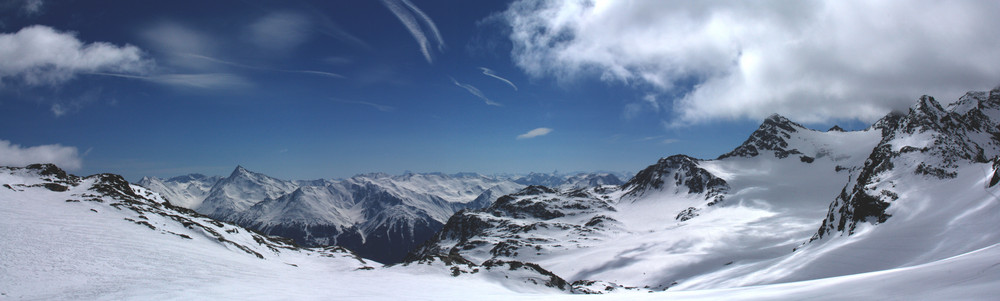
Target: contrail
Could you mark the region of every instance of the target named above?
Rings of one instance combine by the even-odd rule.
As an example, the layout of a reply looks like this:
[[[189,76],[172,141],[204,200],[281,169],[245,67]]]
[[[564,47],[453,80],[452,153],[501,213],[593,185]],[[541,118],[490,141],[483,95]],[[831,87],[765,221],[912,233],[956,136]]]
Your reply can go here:
[[[260,67],[242,64],[228,61],[206,56],[188,53],[183,53],[179,55],[190,57],[206,60],[211,62],[233,66],[248,69],[267,71],[291,73],[297,73],[317,75],[344,79],[345,76],[339,74],[321,71],[309,70],[301,70],[279,69]]]
[[[432,33],[438,43],[438,47],[439,51],[444,51],[444,43],[443,38],[435,24],[430,17],[417,7],[408,0],[402,0],[403,3],[419,16],[421,17],[424,23]]]
[[[503,105],[492,101],[488,98],[477,88],[471,85],[458,82],[458,81],[453,78],[451,79],[455,85],[465,89],[472,94],[484,100],[487,105],[498,106],[498,107]]]
[[[481,71],[482,70],[483,74],[497,79],[502,81],[508,84],[509,85],[517,92],[518,88],[514,83],[509,80],[499,76],[494,73],[494,71],[488,68],[484,67],[480,67]]]
[[[370,106],[380,111],[384,112],[388,112],[394,110],[395,108],[391,106],[383,105],[364,101],[360,101],[348,100],[336,98],[329,98],[336,102],[342,103],[353,104],[358,104]]]
[[[444,42],[436,26],[428,16],[407,0],[383,0],[382,2],[403,24],[411,34],[420,46],[421,51],[425,58],[429,63],[433,63],[433,59],[430,48],[430,42],[427,37],[427,35],[414,16],[414,12],[419,16],[427,29],[431,32],[432,36],[437,41],[439,51],[444,50]]]
[[[185,74],[163,74],[148,76],[111,73],[96,72],[90,72],[85,74],[115,77],[142,80],[160,84],[183,86],[202,88],[234,88],[247,86],[251,85],[247,81],[240,77],[235,75],[223,73]]]

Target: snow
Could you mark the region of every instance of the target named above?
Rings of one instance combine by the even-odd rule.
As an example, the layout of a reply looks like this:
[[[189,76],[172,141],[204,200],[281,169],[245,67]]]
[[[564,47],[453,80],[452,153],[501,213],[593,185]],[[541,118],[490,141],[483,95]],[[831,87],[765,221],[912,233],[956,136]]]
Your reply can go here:
[[[981,248],[922,264],[873,272],[799,282],[717,289],[646,293],[626,292],[598,296],[569,295],[556,290],[512,282],[503,274],[451,276],[436,265],[415,265],[356,270],[364,264],[350,257],[325,257],[316,250],[284,250],[279,253],[267,253],[265,260],[230,248],[168,221],[148,216],[154,225],[192,235],[193,239],[183,239],[122,220],[133,213],[115,209],[106,202],[64,202],[68,195],[79,193],[88,182],[67,192],[52,192],[40,187],[26,188],[20,192],[9,189],[0,190],[0,274],[0,299],[77,299],[100,300],[143,299],[270,299],[325,300],[336,299],[397,300],[403,296],[410,300],[465,300],[471,297],[482,300],[602,300],[606,299],[733,300],[835,300],[878,296],[910,300],[983,299],[1000,293],[1000,264],[1000,245],[988,244]],[[0,173],[3,183],[31,183],[39,180]]]
[[[470,243],[451,238],[436,242],[447,251],[451,246],[472,265],[438,261],[389,266],[362,260],[342,249],[300,249],[241,228],[164,205],[168,198],[136,185],[130,187],[142,200],[124,201],[89,188],[102,178],[89,176],[62,193],[59,179],[26,169],[0,169],[0,299],[380,299],[452,300],[474,298],[488,300],[528,299],[823,300],[890,298],[908,300],[993,299],[1000,291],[1000,186],[988,187],[997,165],[959,156],[980,148],[986,156],[1000,152],[993,139],[999,111],[995,108],[981,111],[985,95],[972,94],[949,107],[952,112],[986,115],[982,133],[964,133],[969,127],[937,129],[944,124],[925,125],[911,112],[911,134],[899,129],[883,142],[880,129],[851,132],[821,132],[800,128],[790,132],[785,149],[802,153],[782,158],[766,148],[754,157],[731,156],[716,160],[687,162],[727,182],[721,202],[707,204],[714,196],[677,187],[672,181],[693,175],[670,171],[658,175],[669,183],[634,196],[614,185],[575,191],[534,188],[503,199],[490,211],[465,211],[466,216],[493,224]],[[460,208],[522,187],[510,181],[474,175],[408,174],[401,176],[371,175],[306,187],[301,183],[277,180],[238,168],[230,178],[235,187],[214,186],[233,203],[264,197],[255,207],[274,206],[259,218],[284,222],[307,221],[326,208],[320,219],[347,224],[361,218],[356,204],[340,185],[369,185],[401,199],[417,211],[400,206],[381,208],[379,223],[412,221],[422,213],[440,220]],[[854,231],[833,231],[819,239],[812,240],[823,219],[837,214],[839,197],[856,185],[866,193],[881,195],[888,204],[885,222],[860,221]],[[593,280],[580,286],[592,292],[615,287],[614,295],[579,296],[541,284],[550,278],[540,271],[508,264],[486,269],[484,262],[493,259],[533,262],[568,281]],[[862,169],[869,158],[890,162],[878,170]],[[891,154],[871,153],[881,143],[889,143]],[[677,215],[692,208],[697,215],[683,221]],[[918,108],[933,109],[934,102],[924,98]],[[247,194],[239,188],[270,186]],[[901,151],[906,145],[931,151]],[[865,172],[870,172],[867,183],[856,180]],[[510,252],[495,248],[502,242],[511,247]],[[920,172],[937,166],[948,170]],[[605,222],[588,225],[600,216]],[[241,204],[220,204],[238,209]]]

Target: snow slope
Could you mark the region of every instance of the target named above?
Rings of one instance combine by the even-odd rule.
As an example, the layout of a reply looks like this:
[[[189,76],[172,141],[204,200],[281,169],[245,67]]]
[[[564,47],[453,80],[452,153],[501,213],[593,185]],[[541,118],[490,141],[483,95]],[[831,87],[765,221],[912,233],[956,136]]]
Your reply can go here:
[[[800,282],[721,289],[655,292],[615,287],[616,294],[597,296],[574,295],[556,286],[554,275],[527,263],[493,261],[483,265],[469,265],[444,259],[382,268],[339,248],[303,249],[168,204],[158,195],[109,173],[82,178],[71,176],[50,165],[38,165],[25,168],[0,167],[0,270],[0,300],[44,299],[129,300],[167,299],[202,300],[288,300],[397,300],[401,297],[412,300],[511,300],[643,299],[696,300],[831,300],[881,298],[913,300],[987,299],[1000,293],[1000,263],[1000,245],[995,244],[952,257],[902,268]]]
[[[159,193],[172,204],[180,207],[189,208],[198,208],[208,195],[211,189],[222,177],[216,176],[210,177],[199,174],[188,174],[190,175],[179,176],[167,179],[162,179],[155,177],[143,177],[137,184]]]
[[[891,114],[865,131],[813,131],[777,115],[769,117],[742,145],[714,160],[700,160],[680,155],[661,159],[620,187],[606,187],[569,193],[532,187],[486,209],[456,214],[436,237],[410,255],[411,260],[431,254],[456,254],[475,262],[497,259],[535,262],[570,281],[603,280],[621,285],[676,290],[716,289],[791,282],[919,266],[958,256],[1000,243],[993,226],[1000,223],[1000,208],[996,186],[989,186],[995,163],[985,158],[996,158],[999,149],[1000,89],[987,93],[971,93],[947,109],[925,96],[906,114]]]

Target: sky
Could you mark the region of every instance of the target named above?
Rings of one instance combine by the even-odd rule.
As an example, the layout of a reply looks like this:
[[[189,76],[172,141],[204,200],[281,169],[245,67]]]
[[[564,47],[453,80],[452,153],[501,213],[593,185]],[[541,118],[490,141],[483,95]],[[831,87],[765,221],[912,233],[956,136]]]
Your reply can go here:
[[[0,0],[0,166],[51,161],[77,174],[116,173],[133,180],[143,176],[167,177],[191,173],[226,175],[237,165],[285,179],[341,178],[368,172],[454,172],[505,173],[595,171],[637,171],[664,157],[680,153],[709,160],[738,146],[768,116],[776,112],[811,128],[824,130],[835,124],[850,130],[861,130],[889,112],[909,108],[921,94],[934,96],[946,104],[968,91],[993,89],[1000,81],[1000,1],[542,1],[383,0],[379,1],[254,1],[248,0],[164,1]]]

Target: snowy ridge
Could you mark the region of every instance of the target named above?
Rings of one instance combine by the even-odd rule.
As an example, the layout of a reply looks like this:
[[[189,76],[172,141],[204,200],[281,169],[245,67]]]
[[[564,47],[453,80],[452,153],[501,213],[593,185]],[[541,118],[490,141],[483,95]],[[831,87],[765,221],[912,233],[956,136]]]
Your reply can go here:
[[[1000,244],[1000,237],[987,227],[1000,222],[998,192],[989,185],[996,168],[994,162],[1000,143],[997,124],[1000,90],[968,94],[945,110],[931,97],[923,97],[907,115],[890,114],[866,130],[849,132],[834,128],[825,132],[808,129],[777,115],[771,116],[742,145],[715,160],[699,160],[681,155],[665,158],[641,172],[619,188],[588,192],[607,205],[601,207],[582,195],[571,195],[542,187],[531,187],[483,210],[461,212],[451,219],[436,237],[410,255],[410,261],[435,254],[457,255],[476,263],[494,259],[534,262],[571,281],[611,280],[624,285],[676,290],[705,289],[792,282],[922,265]],[[896,250],[890,260],[884,252],[869,252],[873,249]],[[518,204],[500,211],[503,204]],[[847,264],[841,258],[857,258]]]
[[[388,263],[398,262],[408,251],[428,238],[456,211],[485,207],[501,196],[518,190],[524,186],[502,178],[467,173],[451,175],[437,173],[421,174],[409,173],[398,176],[377,173],[361,175],[344,180],[285,181],[250,171],[240,166],[228,177],[219,179],[206,194],[204,200],[190,199],[182,203],[200,205],[192,208],[199,212],[269,234],[292,238],[298,243],[307,246],[339,245],[350,248],[369,258]],[[153,178],[144,178],[143,183],[155,191],[161,191],[166,195],[182,199],[187,196],[184,189],[210,180],[195,181],[186,179],[204,179],[194,174],[165,181]]]
[[[606,172],[562,174],[556,172],[551,173],[529,173],[528,175],[512,177],[512,181],[519,184],[526,186],[536,185],[550,187],[562,190],[570,190],[601,186],[604,185],[620,185],[624,183],[616,174]]]
[[[293,182],[278,179],[249,171],[238,165],[231,175],[219,181],[214,185],[205,199],[198,207],[192,208],[198,212],[222,220],[234,220],[236,215],[246,210],[256,203],[268,198],[275,199],[294,190],[298,186]]]
[[[38,164],[25,167],[0,167],[0,236],[0,299],[163,299],[231,299],[262,298],[327,299],[333,296],[354,296],[377,293],[377,285],[391,290],[384,297],[399,296],[404,287],[419,287],[429,290],[419,294],[448,291],[484,291],[496,293],[539,292],[557,293],[561,290],[533,280],[550,278],[536,270],[499,265],[491,271],[464,276],[474,282],[473,288],[462,290],[470,281],[455,278],[447,267],[425,264],[418,267],[382,267],[377,263],[367,262],[348,250],[339,247],[301,248],[282,238],[269,237],[232,224],[217,221],[184,208],[173,206],[155,192],[127,182],[118,175],[102,174],[85,177],[72,176],[52,164]],[[350,284],[345,287],[330,285],[331,281]]]
[[[173,205],[188,208],[197,208],[208,195],[213,185],[223,178],[216,176],[210,177],[199,174],[190,174],[183,176],[179,176],[168,179],[162,179],[155,177],[143,177],[137,184],[158,192]]]
[[[773,134],[785,143],[750,143],[757,155],[736,155],[709,161],[677,155],[662,159],[626,183],[577,190],[507,184],[487,188],[480,195],[518,188],[482,209],[458,211],[433,237],[410,254],[405,264],[379,268],[340,248],[308,249],[175,206],[156,193],[109,174],[75,177],[50,164],[0,170],[0,296],[33,299],[207,298],[220,299],[257,298],[329,299],[352,298],[395,299],[401,294],[420,299],[467,299],[471,294],[486,299],[576,299],[571,293],[616,293],[610,299],[746,300],[870,298],[874,296],[908,299],[988,299],[1000,293],[1000,233],[994,230],[1000,222],[1000,136],[998,130],[1000,91],[971,93],[946,108],[926,96],[906,114],[891,114],[866,130],[849,132],[800,129]],[[394,243],[415,236],[433,216],[399,195],[441,190],[408,190],[402,183],[385,190],[377,181],[358,179],[313,186],[297,186],[286,194],[254,203],[260,220],[278,221],[275,225],[315,220],[314,208],[337,208],[337,215],[326,211],[321,219],[344,226],[350,221],[375,224],[337,229],[358,236],[360,241]],[[760,131],[785,128],[776,122]],[[391,245],[364,244],[382,249]]]

